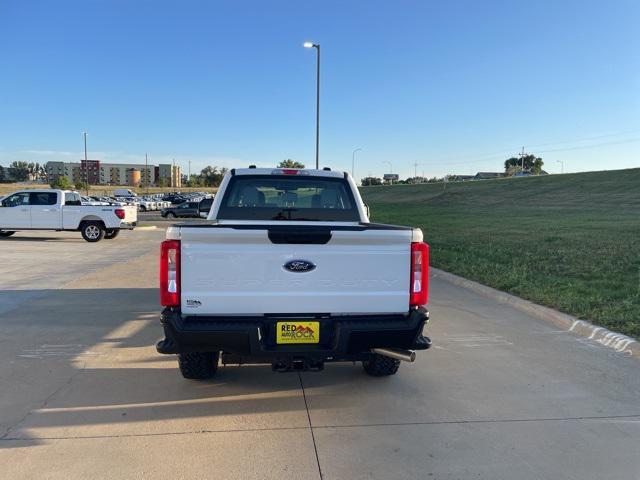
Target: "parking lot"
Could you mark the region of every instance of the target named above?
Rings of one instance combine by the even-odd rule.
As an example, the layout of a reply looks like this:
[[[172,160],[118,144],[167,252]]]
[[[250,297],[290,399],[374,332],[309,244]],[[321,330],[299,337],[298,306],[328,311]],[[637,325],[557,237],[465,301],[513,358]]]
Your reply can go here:
[[[445,479],[640,479],[640,375],[637,360],[563,331],[511,308],[434,277],[431,284],[431,323],[427,331],[435,347],[419,354],[414,365],[403,364],[397,376],[378,379],[364,375],[359,365],[330,363],[322,373],[272,373],[269,366],[226,366],[210,382],[185,381],[177,371],[175,357],[157,355],[154,345],[161,335],[157,289],[158,248],[164,232],[161,224],[158,230],[124,232],[116,239],[90,245],[76,233],[19,233],[0,242],[0,416],[2,477],[11,479],[164,478]]]

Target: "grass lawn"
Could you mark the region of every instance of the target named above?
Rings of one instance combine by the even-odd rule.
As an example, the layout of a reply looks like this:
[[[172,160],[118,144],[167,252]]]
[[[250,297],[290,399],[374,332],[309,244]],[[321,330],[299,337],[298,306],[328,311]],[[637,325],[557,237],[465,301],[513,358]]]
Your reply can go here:
[[[361,188],[364,201],[370,205],[373,221],[421,227],[431,248],[431,265],[593,322],[640,339],[640,168],[614,171],[491,180],[448,184],[443,192],[443,184],[407,185]]]

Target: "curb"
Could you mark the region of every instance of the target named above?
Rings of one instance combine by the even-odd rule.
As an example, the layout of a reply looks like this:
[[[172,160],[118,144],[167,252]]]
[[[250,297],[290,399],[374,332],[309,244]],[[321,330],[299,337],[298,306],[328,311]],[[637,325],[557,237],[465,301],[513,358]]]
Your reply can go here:
[[[523,312],[550,323],[566,331],[576,334],[630,356],[640,357],[640,344],[635,339],[619,333],[611,331],[603,327],[599,327],[589,322],[555,310],[481,284],[439,269],[431,267],[434,278],[438,278],[493,299],[501,303],[507,304]]]
[[[138,226],[133,230],[140,230],[144,231],[155,230],[159,227],[156,226]]]

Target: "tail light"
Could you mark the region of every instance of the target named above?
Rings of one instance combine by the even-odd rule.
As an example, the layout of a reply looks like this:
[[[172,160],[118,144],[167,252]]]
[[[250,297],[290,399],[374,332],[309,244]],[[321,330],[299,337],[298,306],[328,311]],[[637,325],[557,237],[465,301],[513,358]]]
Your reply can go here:
[[[167,240],[162,242],[161,246],[160,269],[160,295],[161,305],[171,307],[180,305],[180,240]]]
[[[125,217],[125,210],[123,209],[115,209],[114,214],[120,219],[124,219]]]
[[[410,307],[417,307],[427,304],[428,298],[429,249],[429,247],[425,242],[415,242],[411,244],[411,258],[410,297]]]

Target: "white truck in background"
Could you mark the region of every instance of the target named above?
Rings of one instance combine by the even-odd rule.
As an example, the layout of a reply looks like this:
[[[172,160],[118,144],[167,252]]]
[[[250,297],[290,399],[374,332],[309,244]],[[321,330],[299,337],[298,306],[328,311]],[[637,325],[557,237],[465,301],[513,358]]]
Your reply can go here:
[[[35,189],[15,192],[4,197],[0,203],[0,239],[13,235],[17,231],[32,230],[79,231],[87,242],[99,242],[102,238],[111,239],[116,237],[121,229],[133,229],[137,222],[137,211],[135,206],[82,205],[81,196],[77,192],[51,189]]]
[[[165,336],[156,346],[159,353],[178,354],[179,367],[184,378],[202,379],[214,376],[221,357],[223,363],[270,363],[275,371],[302,370],[321,370],[326,362],[361,361],[367,373],[374,376],[395,375],[402,360],[413,362],[416,351],[429,348],[431,341],[422,334],[429,315],[426,309],[428,286],[428,251],[421,229],[370,223],[367,210],[352,179],[347,173],[305,169],[234,169],[225,175],[206,222],[198,224],[177,224],[167,229],[166,240],[162,243],[160,268],[161,318]]]

